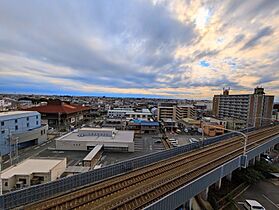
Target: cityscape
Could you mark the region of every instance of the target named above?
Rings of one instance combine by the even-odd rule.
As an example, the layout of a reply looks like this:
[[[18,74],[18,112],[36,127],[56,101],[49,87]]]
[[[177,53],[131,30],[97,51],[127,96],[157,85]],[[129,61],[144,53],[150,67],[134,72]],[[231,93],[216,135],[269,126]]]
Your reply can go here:
[[[58,209],[84,209],[101,210],[105,209],[190,210],[245,210],[279,210],[279,54],[279,0],[232,1],[190,0],[81,1],[77,2],[59,1],[36,2],[32,0],[24,2],[0,1],[0,209],[25,209],[29,210]]]

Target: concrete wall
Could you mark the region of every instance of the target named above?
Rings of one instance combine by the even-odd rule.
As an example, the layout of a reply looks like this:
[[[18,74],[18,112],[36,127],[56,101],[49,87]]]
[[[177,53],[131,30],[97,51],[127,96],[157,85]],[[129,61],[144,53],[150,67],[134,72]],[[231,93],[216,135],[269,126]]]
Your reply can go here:
[[[95,141],[88,141],[64,140],[56,140],[56,149],[61,150],[73,150],[88,151],[87,147],[90,146],[95,146],[99,144],[103,144],[104,145],[104,149],[106,149],[106,147],[121,147],[128,148],[128,152],[134,152],[134,144],[132,141],[131,143],[129,142],[126,143],[122,142],[113,142]]]
[[[50,180],[48,181],[53,181],[60,177],[64,172],[67,166],[67,159],[65,158],[64,157],[63,161],[62,161],[53,168],[50,172]]]

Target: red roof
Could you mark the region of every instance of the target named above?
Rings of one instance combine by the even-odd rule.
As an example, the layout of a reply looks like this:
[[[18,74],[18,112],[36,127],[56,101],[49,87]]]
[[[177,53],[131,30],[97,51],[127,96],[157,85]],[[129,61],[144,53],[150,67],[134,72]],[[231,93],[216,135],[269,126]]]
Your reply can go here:
[[[87,107],[79,105],[75,105],[71,104],[62,103],[60,104],[48,104],[43,106],[33,107],[24,110],[29,111],[37,111],[41,113],[56,113],[67,114],[74,113],[87,110],[90,110],[90,107]]]

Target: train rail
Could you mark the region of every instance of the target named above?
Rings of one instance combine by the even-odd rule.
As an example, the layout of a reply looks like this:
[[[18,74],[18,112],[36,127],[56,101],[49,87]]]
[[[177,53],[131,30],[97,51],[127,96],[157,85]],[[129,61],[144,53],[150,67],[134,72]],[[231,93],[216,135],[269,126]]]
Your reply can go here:
[[[143,168],[138,169],[126,174],[115,177],[66,195],[35,204],[28,205],[25,209],[137,209],[142,207],[176,189],[180,186],[209,171],[227,161],[241,154],[243,145],[240,137],[233,137],[233,138],[217,143],[195,151],[179,155],[174,157]],[[259,131],[250,132],[248,136],[248,142],[247,149],[253,148],[254,146],[279,133],[279,126],[263,129]]]

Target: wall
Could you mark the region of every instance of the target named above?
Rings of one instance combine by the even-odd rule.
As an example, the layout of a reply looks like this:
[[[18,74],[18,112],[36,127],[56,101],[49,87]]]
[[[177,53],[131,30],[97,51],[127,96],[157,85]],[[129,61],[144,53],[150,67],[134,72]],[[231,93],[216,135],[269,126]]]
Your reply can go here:
[[[50,175],[51,181],[53,181],[60,177],[64,172],[67,166],[67,159],[65,158],[64,157],[63,161],[62,161],[56,165],[52,170],[51,168]]]

